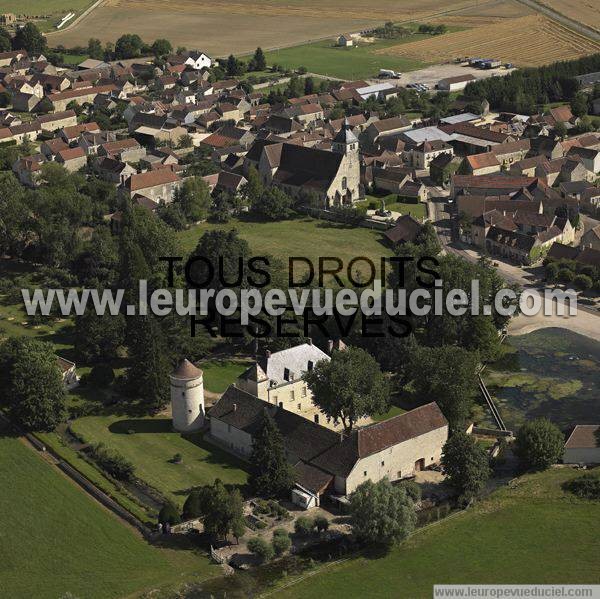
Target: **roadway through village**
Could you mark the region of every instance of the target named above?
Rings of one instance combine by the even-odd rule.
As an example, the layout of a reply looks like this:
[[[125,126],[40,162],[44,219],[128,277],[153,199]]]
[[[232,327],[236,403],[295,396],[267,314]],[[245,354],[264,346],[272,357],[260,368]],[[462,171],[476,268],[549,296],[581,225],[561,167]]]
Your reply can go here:
[[[528,316],[521,314],[511,320],[508,331],[512,335],[523,335],[544,328],[565,328],[600,342],[600,314],[597,310],[582,305],[578,302],[576,315],[569,315],[569,308],[563,301],[544,297],[544,292],[546,288],[539,279],[539,272],[531,272],[520,267],[494,258],[494,263],[499,274],[510,284],[515,284],[533,294],[539,296],[544,307],[537,315]],[[480,259],[481,255],[471,247],[453,240],[450,215],[447,211],[447,193],[438,188],[434,191],[440,195],[428,201],[428,208],[431,219],[434,224],[444,251],[459,256],[468,261],[475,263]]]

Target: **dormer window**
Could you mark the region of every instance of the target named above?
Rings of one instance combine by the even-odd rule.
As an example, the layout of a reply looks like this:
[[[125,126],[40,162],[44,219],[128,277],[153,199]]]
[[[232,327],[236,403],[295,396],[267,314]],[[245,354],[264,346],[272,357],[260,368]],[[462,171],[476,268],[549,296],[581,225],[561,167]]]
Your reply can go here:
[[[314,366],[314,362],[309,360],[307,366],[307,370],[311,372]]]
[[[288,381],[290,380],[290,372],[289,368],[284,368],[284,379]]]

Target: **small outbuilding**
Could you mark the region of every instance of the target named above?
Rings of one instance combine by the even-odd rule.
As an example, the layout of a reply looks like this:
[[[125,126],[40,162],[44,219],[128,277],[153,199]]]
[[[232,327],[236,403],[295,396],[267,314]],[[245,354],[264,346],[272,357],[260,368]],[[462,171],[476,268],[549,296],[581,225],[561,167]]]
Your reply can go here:
[[[354,45],[354,41],[352,35],[349,33],[342,33],[337,39],[337,45],[340,47],[349,47]]]
[[[565,449],[563,459],[564,464],[580,464],[591,465],[600,464],[600,425],[577,425],[572,432],[565,444]]]

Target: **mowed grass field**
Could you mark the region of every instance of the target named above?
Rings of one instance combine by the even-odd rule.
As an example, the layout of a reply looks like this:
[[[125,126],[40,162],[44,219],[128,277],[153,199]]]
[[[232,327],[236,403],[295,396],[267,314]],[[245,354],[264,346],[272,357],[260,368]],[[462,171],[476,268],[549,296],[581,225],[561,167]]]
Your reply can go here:
[[[87,599],[108,599],[126,596],[166,584],[171,586],[183,581],[184,576],[201,579],[218,574],[218,570],[209,564],[208,560],[188,550],[169,550],[152,547],[132,530],[90,498],[77,486],[61,474],[20,440],[0,430],[0,592],[0,596],[12,599],[56,599],[67,594]]]
[[[93,3],[94,0],[3,0],[0,4],[0,8],[2,12],[12,12],[16,14],[21,14],[34,16],[51,15],[72,12],[80,12],[84,10]]]
[[[330,567],[276,592],[276,597],[311,599],[326,597],[431,599],[434,584],[599,584],[598,554],[600,547],[600,502],[578,500],[560,488],[562,482],[581,473],[570,469],[554,469],[540,474],[528,475],[516,480],[512,486],[500,490],[470,510],[417,533],[383,557],[373,556],[352,559],[337,566]]]
[[[377,55],[375,51],[398,44],[400,40],[379,40],[372,43],[360,43],[356,46],[348,47],[337,47],[334,38],[313,43],[296,46],[266,53],[267,64],[272,65],[276,64],[281,65],[287,69],[295,69],[301,66],[307,67],[308,72],[349,80],[373,77],[377,76],[380,69],[389,69],[402,72],[422,68],[427,64],[416,58],[385,56]],[[408,42],[422,40],[432,36],[416,34],[404,39]]]
[[[352,258],[362,256],[370,258],[378,267],[382,257],[389,257],[393,252],[383,244],[381,232],[360,227],[354,227],[300,216],[289,220],[273,222],[252,222],[233,219],[227,224],[202,223],[178,234],[181,247],[186,254],[194,250],[202,234],[208,230],[219,229],[237,229],[241,237],[247,240],[254,255],[259,256],[271,256],[284,261],[286,270],[289,256],[305,257],[311,260],[316,270],[318,266],[318,258],[328,256],[338,257],[344,261],[344,269]],[[302,268],[298,265],[297,272],[301,272]]]
[[[600,44],[557,23],[540,15],[531,15],[513,19],[509,19],[496,23],[463,31],[452,33],[429,40],[402,44],[377,50],[381,55],[417,59],[433,63],[443,62],[466,56],[482,56],[494,58],[520,66],[538,66],[560,60],[569,60],[600,52]]]
[[[226,484],[242,485],[246,483],[247,475],[244,464],[220,449],[204,441],[200,434],[182,435],[173,431],[171,418],[162,417],[133,418],[121,416],[112,415],[83,417],[71,423],[71,428],[74,433],[83,438],[86,442],[97,443],[103,442],[107,446],[117,451],[133,463],[136,469],[136,476],[158,490],[167,497],[182,506],[191,487],[214,483],[215,478],[219,478]],[[181,454],[183,462],[176,464],[171,461],[176,454]]]

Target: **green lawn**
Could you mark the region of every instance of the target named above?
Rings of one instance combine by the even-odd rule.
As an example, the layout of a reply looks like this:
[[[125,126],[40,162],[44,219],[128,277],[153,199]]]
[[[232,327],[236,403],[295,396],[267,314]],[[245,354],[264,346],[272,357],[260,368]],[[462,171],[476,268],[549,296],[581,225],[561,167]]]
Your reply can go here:
[[[77,65],[89,58],[88,54],[64,54],[64,63],[68,65]]]
[[[375,422],[381,422],[404,413],[407,411],[402,408],[393,404],[388,411],[384,413],[379,414],[375,414],[371,419]]]
[[[513,488],[504,488],[470,510],[417,533],[407,541],[384,556],[371,556],[352,559],[337,566],[329,567],[297,584],[277,592],[276,597],[315,599],[326,597],[368,598],[403,597],[412,599],[431,598],[433,584],[491,584],[495,583],[528,584],[599,584],[600,580],[597,557],[600,550],[600,502],[583,501],[561,491],[560,483],[581,473],[568,469],[559,469],[518,479]]]
[[[171,587],[191,578],[204,579],[219,572],[205,558],[189,550],[158,549],[148,544],[131,529],[89,497],[85,493],[19,440],[0,431],[0,477],[2,488],[0,495],[0,558],[1,570],[0,595],[12,599],[56,599],[70,593],[83,599],[107,599],[121,597],[163,585]]]
[[[194,250],[202,234],[207,230],[237,228],[241,237],[247,240],[254,255],[266,255],[278,258],[286,262],[290,256],[307,257],[312,261],[317,272],[319,256],[334,256],[344,260],[344,269],[353,257],[362,256],[369,257],[378,267],[381,257],[389,257],[392,251],[383,244],[381,232],[363,228],[317,220],[309,217],[298,217],[287,221],[269,222],[251,222],[235,220],[225,224],[202,223],[178,234],[183,251],[188,253]],[[297,266],[297,273],[301,272],[301,268]]]
[[[247,369],[251,362],[242,360],[213,360],[201,364],[205,389],[214,393],[222,393]]]
[[[212,483],[217,477],[227,484],[245,484],[247,477],[243,463],[225,452],[206,442],[197,434],[183,436],[173,431],[171,419],[161,417],[130,418],[114,416],[93,416],[80,418],[71,424],[72,431],[89,442],[102,442],[119,452],[135,465],[137,476],[180,505],[184,502],[191,487]],[[184,458],[180,464],[171,463],[172,459],[177,452]]]
[[[427,63],[402,57],[393,57],[375,54],[376,50],[410,41],[414,41],[431,36],[416,34],[401,40],[379,40],[373,43],[366,43],[356,46],[345,48],[335,46],[335,40],[330,39],[269,52],[265,53],[268,65],[278,64],[287,69],[296,69],[301,66],[307,67],[308,72],[350,80],[376,76],[381,68],[394,70],[402,72],[422,68]]]
[[[52,15],[59,13],[78,12],[84,10],[93,3],[93,0],[2,0],[2,11],[35,16]]]
[[[381,203],[381,199],[385,200],[386,209],[403,214],[409,214],[418,219],[424,219],[427,215],[426,204],[422,203],[415,204],[402,202],[397,201],[397,194],[382,195],[384,196],[374,195],[367,195],[367,199],[369,202],[376,201],[379,209]]]

